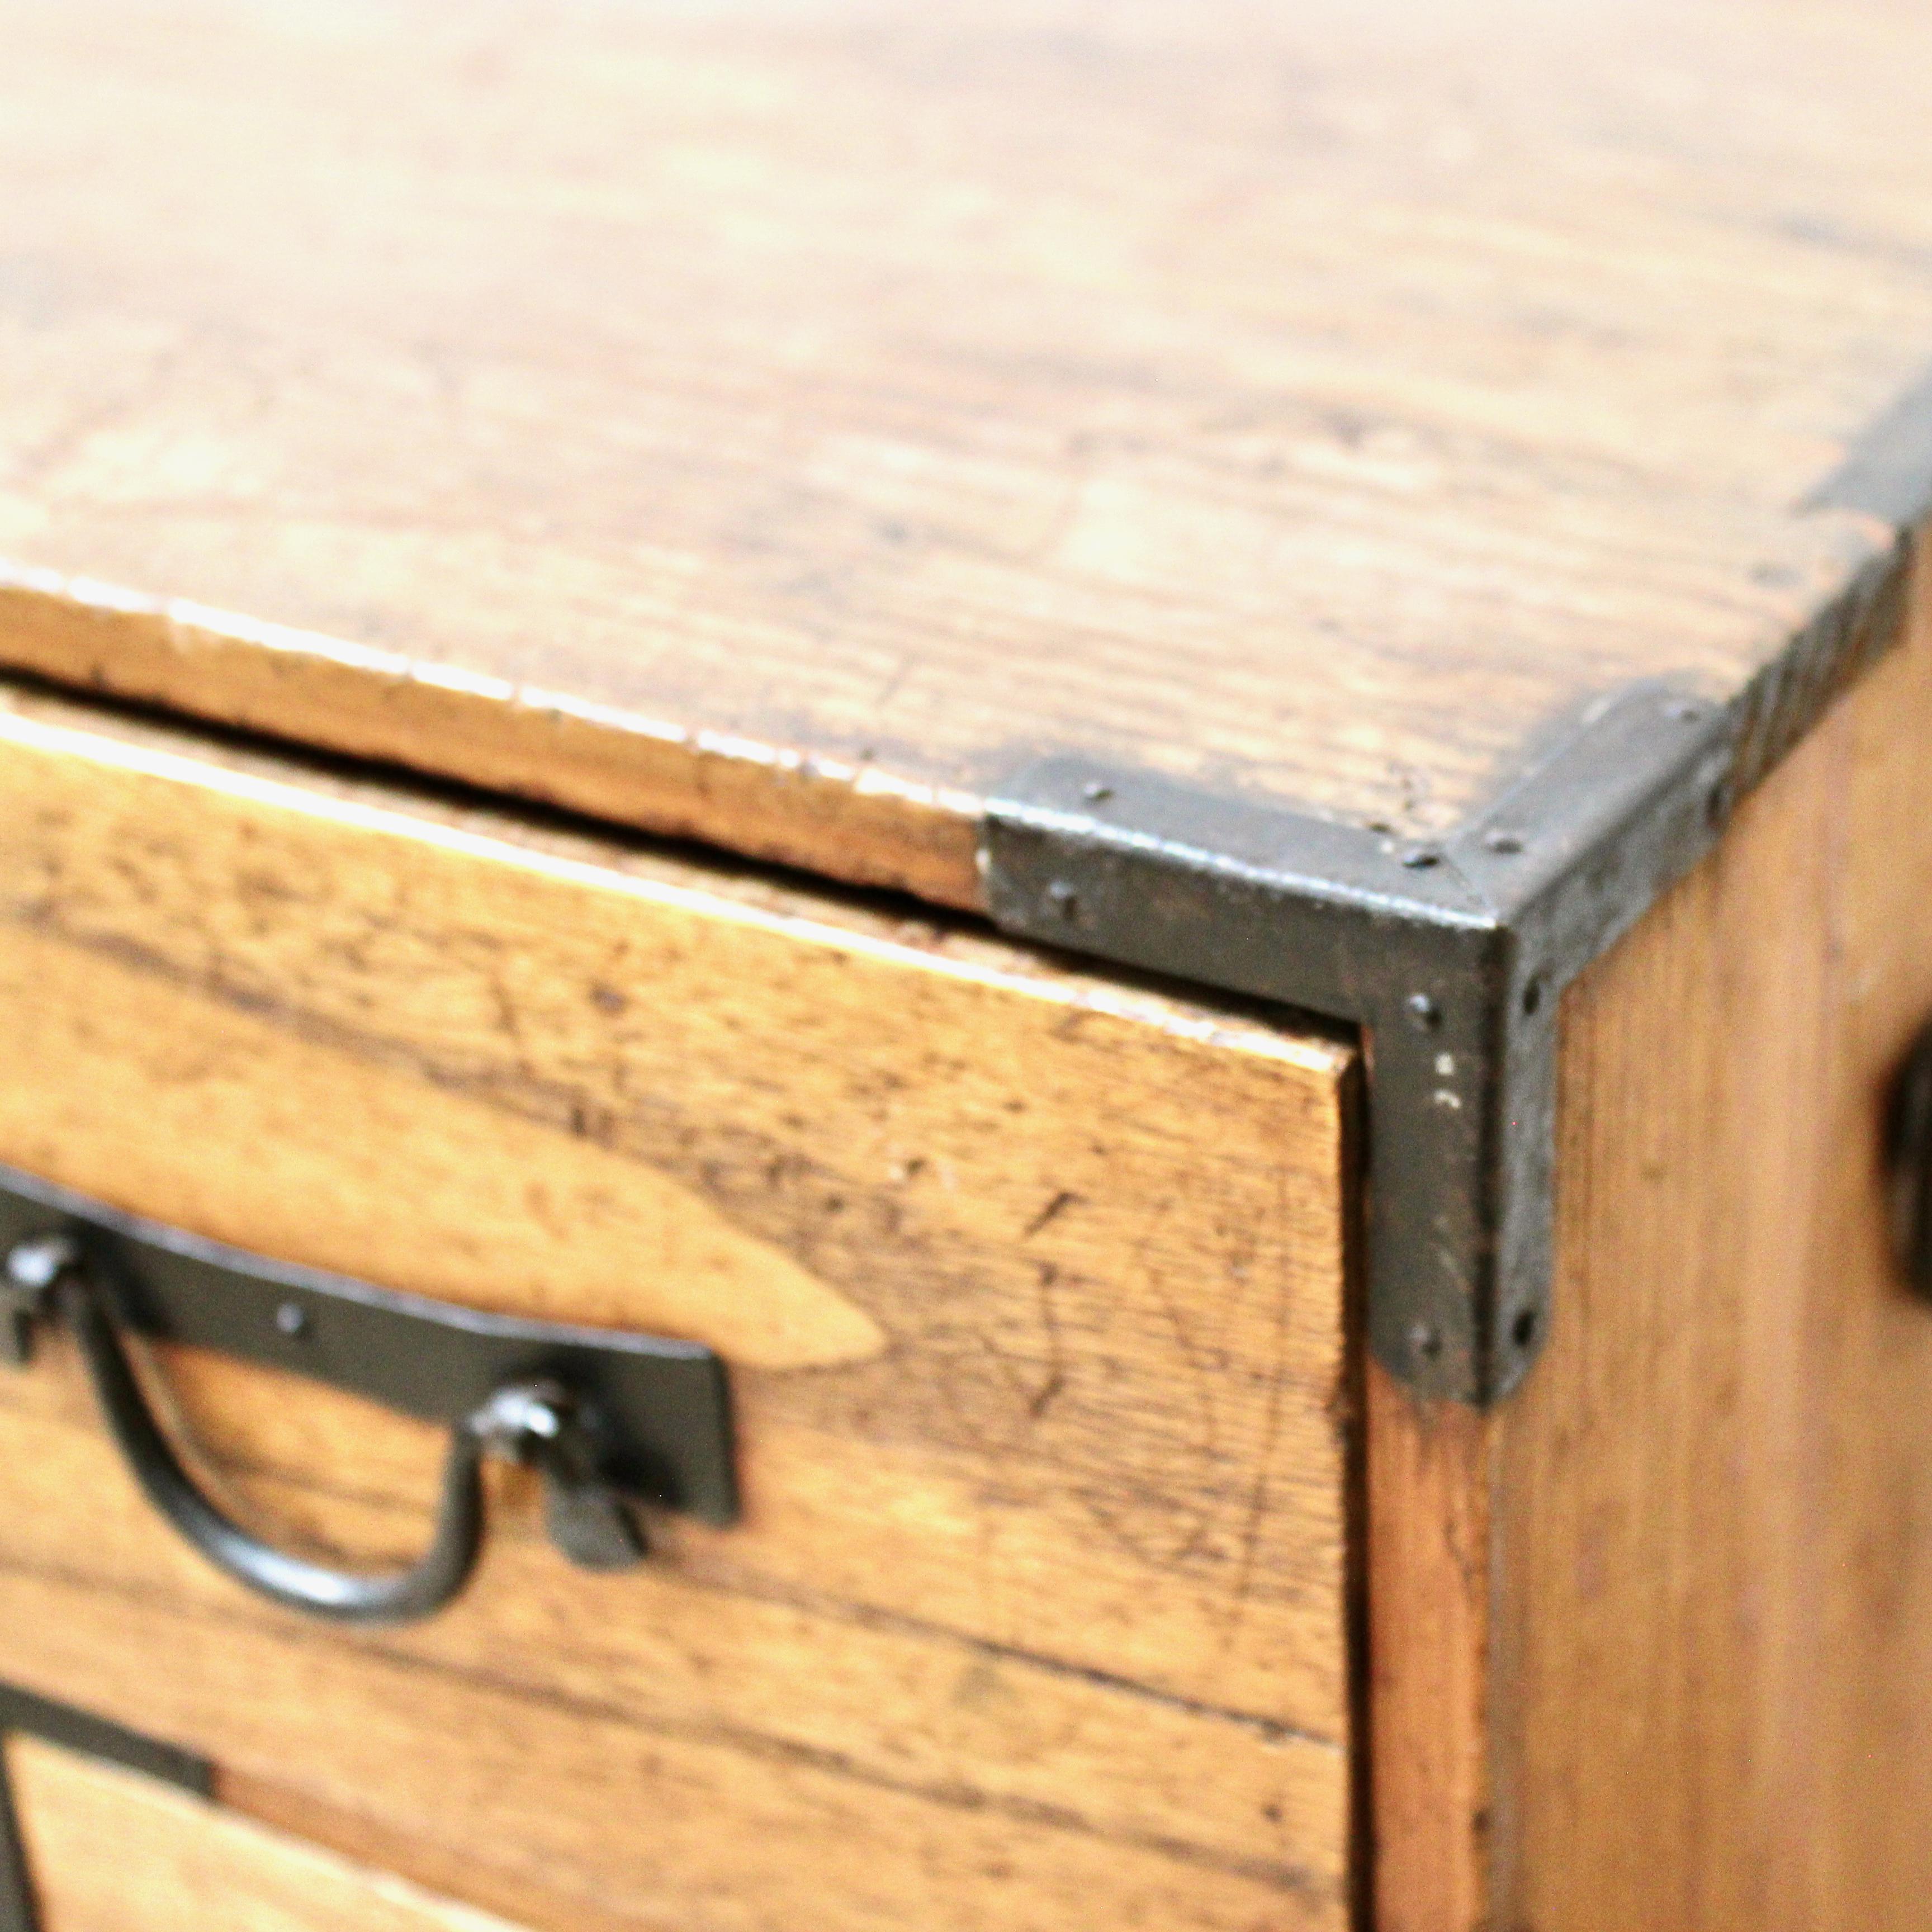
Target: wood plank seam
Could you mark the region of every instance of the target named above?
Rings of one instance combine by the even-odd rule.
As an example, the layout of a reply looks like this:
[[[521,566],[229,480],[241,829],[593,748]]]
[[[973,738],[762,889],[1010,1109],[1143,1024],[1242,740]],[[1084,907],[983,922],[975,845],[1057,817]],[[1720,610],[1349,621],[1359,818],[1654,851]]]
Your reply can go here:
[[[726,1726],[699,1726],[646,1722],[631,1708],[532,1687],[513,1676],[432,1663],[376,1640],[358,1637],[353,1646],[404,1676],[419,1675],[485,1689],[512,1702],[572,1718],[612,1723],[640,1734],[725,1746],[751,1759],[802,1768],[951,1810],[1003,1816],[1015,1823],[1147,1852],[1175,1864],[1240,1877],[1287,1894],[1316,1897],[1325,1890],[1320,1875],[1278,1862],[1231,1857],[1182,1838],[1153,1834],[1129,1834],[1096,1827],[1070,1808],[1030,1802],[963,1786],[934,1785],[885,1777],[839,1753],[816,1749],[791,1740]],[[161,1587],[129,1588],[85,1571],[18,1564],[0,1556],[0,1576],[57,1585],[118,1600],[143,1612],[166,1614],[182,1608],[184,1600]],[[242,1610],[212,1609],[196,1603],[196,1620],[260,1634],[262,1620]],[[286,1626],[273,1633],[277,1640],[299,1645],[316,1640],[313,1631]]]

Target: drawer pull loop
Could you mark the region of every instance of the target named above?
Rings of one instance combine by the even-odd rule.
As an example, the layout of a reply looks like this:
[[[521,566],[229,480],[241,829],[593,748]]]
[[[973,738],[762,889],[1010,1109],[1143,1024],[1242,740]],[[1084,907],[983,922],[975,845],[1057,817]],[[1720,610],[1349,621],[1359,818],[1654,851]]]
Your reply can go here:
[[[145,1496],[194,1546],[232,1577],[278,1602],[333,1621],[394,1624],[428,1617],[459,1594],[477,1564],[486,1520],[481,1465],[490,1454],[532,1467],[540,1476],[550,1540],[580,1568],[608,1571],[634,1565],[646,1552],[632,1501],[647,1499],[724,1524],[736,1515],[724,1374],[716,1357],[699,1345],[622,1331],[568,1328],[452,1306],[279,1263],[139,1220],[39,1180],[0,1167],[0,1357],[26,1364],[36,1321],[56,1318],[74,1334],[108,1426]],[[374,1574],[334,1570],[274,1547],[236,1522],[196,1485],[156,1420],[123,1345],[122,1330],[207,1347],[307,1374],[449,1427],[436,1524],[425,1553],[406,1570]]]
[[[594,1475],[594,1449],[562,1388],[548,1382],[507,1384],[452,1428],[442,1468],[436,1526],[424,1556],[405,1570],[371,1574],[334,1570],[283,1551],[242,1528],[205,1496],[183,1466],[149,1408],[100,1292],[89,1278],[77,1242],[56,1234],[16,1248],[8,1256],[8,1274],[16,1286],[42,1288],[78,1343],[107,1424],[146,1497],[209,1561],[257,1592],[289,1606],[340,1622],[397,1624],[426,1618],[454,1599],[468,1581],[480,1552],[485,1516],[480,1466],[486,1451],[538,1466],[544,1478],[547,1520],[558,1545],[580,1565],[604,1570],[628,1567],[646,1553],[643,1538],[620,1499]]]
[[[101,1298],[80,1266],[63,1268],[52,1296],[55,1306],[80,1345],[105,1419],[141,1489],[151,1503],[213,1563],[250,1588],[281,1604],[334,1620],[398,1624],[426,1618],[454,1598],[469,1579],[480,1550],[484,1522],[480,1466],[484,1441],[478,1430],[464,1424],[453,1428],[443,1466],[435,1532],[424,1556],[406,1570],[374,1575],[335,1570],[279,1550],[241,1528],[205,1496],[184,1469],[151,1414]]]

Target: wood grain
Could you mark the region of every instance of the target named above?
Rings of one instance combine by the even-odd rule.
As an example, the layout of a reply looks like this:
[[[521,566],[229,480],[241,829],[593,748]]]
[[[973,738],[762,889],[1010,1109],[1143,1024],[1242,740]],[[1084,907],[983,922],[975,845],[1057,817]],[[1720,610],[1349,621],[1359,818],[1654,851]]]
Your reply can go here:
[[[5,1758],[39,1907],[39,1932],[514,1932],[503,1920],[438,1899],[410,1882],[360,1866],[138,1774],[17,1735],[6,1741]]]
[[[1494,1895],[1491,1835],[1496,1796],[1492,1730],[1493,1532],[1496,1510],[1494,1432],[1490,1417],[1461,1404],[1420,1402],[1371,1360],[1366,1369],[1368,1667],[1366,1670],[1371,1922],[1376,1932],[1488,1932]]]
[[[221,1771],[218,1794],[224,1806],[362,1864],[402,1876],[428,1890],[455,1896],[514,1921],[530,1932],[635,1932],[637,1912],[609,1910],[580,1893],[560,1898],[543,1872],[511,1871],[499,1864],[480,1862],[472,1852],[455,1843],[412,1836],[388,1819],[334,1804],[309,1792],[248,1773]]]
[[[455,1300],[699,1335],[733,1356],[747,1519],[728,1532],[667,1520],[647,1570],[616,1582],[572,1573],[539,1539],[528,1493],[510,1484],[474,1594],[422,1630],[347,1642],[254,1604],[151,1523],[56,1364],[0,1385],[0,1575],[49,1641],[0,1616],[0,1672],[460,1852],[522,1868],[610,1910],[707,1925],[898,1924],[1064,1925],[1080,1900],[1187,1927],[1331,1924],[1350,1885],[1346,1359],[1350,1047],[1269,1022],[1070,973],[1009,947],[589,841],[332,781],[23,698],[0,712],[0,1027],[13,1044],[0,1090],[0,1158],[224,1240]],[[435,1450],[426,1432],[324,1390],[178,1354],[168,1380],[217,1474],[283,1534],[376,1556],[420,1539]],[[52,1504],[118,1490],[111,1534]],[[615,1822],[641,1806],[655,1821],[647,1843]],[[164,1630],[170,1672],[144,1666]]]
[[[962,904],[976,902],[973,828],[987,788],[1034,752],[1070,749],[1423,833],[1455,822],[1580,704],[1637,676],[1736,698],[1890,536],[1870,518],[1800,506],[1932,351],[1932,216],[1923,89],[1932,20],[1900,0],[1792,0],[1737,21],[1723,0],[1467,0],[1316,14],[1237,0],[1005,0],[964,15],[874,0],[464,8],[12,2],[0,97],[0,656],[62,676]]]

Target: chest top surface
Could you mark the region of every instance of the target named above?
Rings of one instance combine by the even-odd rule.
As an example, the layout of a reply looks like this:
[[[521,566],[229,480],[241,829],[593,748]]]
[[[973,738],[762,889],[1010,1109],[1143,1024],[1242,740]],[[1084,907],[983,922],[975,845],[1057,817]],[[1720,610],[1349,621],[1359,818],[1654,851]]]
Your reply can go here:
[[[38,8],[0,0],[9,58],[0,73],[0,657],[218,717],[968,904],[981,803],[1030,757],[1064,752],[1418,838],[1466,821],[1592,700],[1648,677],[1727,704],[1764,688],[1917,511],[1932,399],[1913,400],[1932,346],[1932,126],[1923,109],[1932,16],[1906,4],[1376,4],[1343,10],[1039,0],[939,10],[848,0],[446,8],[204,0]]]

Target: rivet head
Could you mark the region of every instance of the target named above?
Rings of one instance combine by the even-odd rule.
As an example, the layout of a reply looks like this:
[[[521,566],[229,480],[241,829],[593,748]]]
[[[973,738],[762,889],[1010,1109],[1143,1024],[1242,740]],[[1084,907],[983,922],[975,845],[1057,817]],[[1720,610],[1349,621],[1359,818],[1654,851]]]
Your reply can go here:
[[[1103,782],[1095,781],[1087,783],[1082,788],[1082,796],[1088,802],[1097,804],[1106,802],[1114,796],[1114,787]]]
[[[1065,920],[1072,922],[1078,918],[1080,909],[1078,892],[1070,882],[1055,880],[1047,886],[1046,896],[1049,904]]]
[[[33,1237],[16,1244],[5,1256],[5,1271],[8,1279],[16,1287],[36,1291],[48,1289],[62,1274],[77,1264],[81,1256],[78,1244],[72,1236],[61,1232]]]
[[[1407,848],[1400,855],[1400,862],[1405,867],[1412,869],[1425,869],[1439,865],[1442,860],[1443,854],[1439,848],[1426,844]]]
[[[298,1304],[290,1302],[283,1304],[278,1308],[275,1318],[276,1328],[284,1336],[298,1339],[307,1332],[309,1324],[308,1312]]]
[[[1418,1322],[1410,1328],[1408,1339],[1414,1355],[1426,1361],[1434,1361],[1442,1353],[1443,1341],[1440,1331],[1428,1322]]]
[[[1482,842],[1485,848],[1492,853],[1504,856],[1515,856],[1524,850],[1523,841],[1520,835],[1514,832],[1499,828],[1492,830],[1484,834]]]
[[[1412,1022],[1418,1029],[1426,1032],[1435,1030],[1441,1024],[1442,1016],[1440,1006],[1432,998],[1425,993],[1418,992],[1408,996],[1404,1004],[1406,1010]]]

